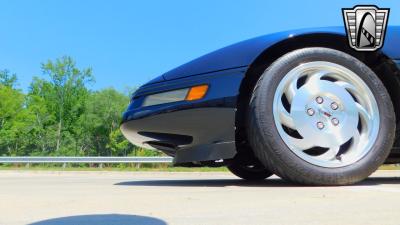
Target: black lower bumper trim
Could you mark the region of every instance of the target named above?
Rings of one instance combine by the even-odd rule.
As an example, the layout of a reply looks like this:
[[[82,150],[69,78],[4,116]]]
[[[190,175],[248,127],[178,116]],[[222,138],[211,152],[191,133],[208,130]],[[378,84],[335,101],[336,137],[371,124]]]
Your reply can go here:
[[[135,120],[126,121],[121,125],[121,129],[126,138],[131,142],[136,145],[152,149],[157,149],[163,151],[169,155],[175,156],[174,162],[178,163],[182,162],[205,161],[231,158],[236,154],[235,141],[235,130],[234,126],[235,108],[228,108],[208,107],[206,108],[198,108],[159,114]]]

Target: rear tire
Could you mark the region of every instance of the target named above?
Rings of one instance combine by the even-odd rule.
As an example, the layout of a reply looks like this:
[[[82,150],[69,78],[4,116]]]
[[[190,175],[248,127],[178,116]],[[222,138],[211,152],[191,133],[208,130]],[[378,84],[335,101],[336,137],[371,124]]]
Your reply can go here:
[[[270,171],[263,166],[260,162],[247,163],[239,160],[235,160],[229,165],[227,167],[233,174],[245,180],[253,181],[262,180],[263,180],[273,175]]]
[[[346,185],[358,182],[366,178],[372,173],[384,162],[391,150],[395,134],[395,116],[390,96],[379,78],[370,68],[357,59],[345,53],[327,48],[304,48],[289,53],[276,60],[262,75],[254,88],[249,107],[247,130],[250,144],[256,156],[262,164],[275,174],[289,181],[301,184],[312,185]],[[289,84],[281,84],[295,71],[299,71],[308,65],[321,69],[320,71],[311,67]],[[283,106],[285,97],[287,101],[286,109],[277,109],[280,100]],[[285,96],[280,97],[280,87],[284,87],[283,91]],[[333,103],[336,98],[339,103],[339,109]],[[300,83],[300,76],[306,76]],[[318,97],[323,96],[324,104]],[[308,153],[310,149],[315,153]],[[306,95],[300,99],[301,94]]]

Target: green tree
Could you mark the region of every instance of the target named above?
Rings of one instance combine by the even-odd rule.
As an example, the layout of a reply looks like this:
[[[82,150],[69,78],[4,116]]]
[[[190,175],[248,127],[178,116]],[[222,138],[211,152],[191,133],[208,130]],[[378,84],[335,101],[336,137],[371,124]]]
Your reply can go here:
[[[116,129],[110,133],[109,136],[109,143],[107,144],[107,148],[111,150],[113,156],[114,155],[123,156],[127,156],[128,154],[132,149],[132,147],[128,140],[124,137],[119,129]]]
[[[43,78],[34,77],[27,94],[15,88],[17,79],[16,75],[11,73],[7,70],[0,71],[0,155],[83,155],[114,156],[137,155],[149,156],[160,154],[130,144],[123,136],[119,128],[122,113],[125,109],[129,100],[129,94],[120,92],[112,88],[108,88],[96,91],[90,91],[86,85],[93,80],[92,69],[78,69],[74,60],[70,57],[63,57],[58,59],[48,61],[42,65]],[[126,92],[132,92],[132,88]]]
[[[56,130],[54,125],[55,123],[55,116],[50,113],[47,108],[46,104],[45,99],[37,95],[29,94],[27,97],[28,112],[32,118],[31,122],[30,139],[33,146],[32,153],[35,154],[35,153],[43,155],[50,153],[51,149],[54,148],[54,141]]]
[[[16,84],[17,78],[16,74],[10,74],[10,71],[5,69],[6,70],[0,70],[0,84],[7,87],[14,88]]]
[[[86,106],[86,111],[81,117],[80,124],[83,128],[80,132],[92,134],[89,137],[82,135],[85,139],[82,144],[85,143],[92,143],[91,149],[95,151],[90,154],[105,155],[111,155],[115,154],[120,155],[120,153],[115,150],[121,150],[121,147],[117,147],[121,135],[118,135],[119,126],[122,112],[126,106],[129,99],[128,97],[111,88],[107,88],[93,93],[89,96]],[[128,149],[122,149],[124,151],[128,151]],[[111,139],[114,142],[111,144]]]
[[[82,114],[85,107],[85,101],[88,95],[88,91],[84,84],[93,80],[91,68],[83,69],[81,70],[77,68],[74,60],[70,57],[66,56],[55,60],[54,62],[50,60],[46,63],[42,64],[42,68],[43,74],[50,76],[50,81],[52,88],[49,89],[45,95],[51,103],[49,109],[50,110],[55,113],[57,123],[56,142],[56,153],[60,150],[64,136],[70,137],[74,133],[71,133],[73,123],[78,120],[80,114]]]
[[[24,139],[24,135],[28,132],[29,127],[29,123],[30,117],[26,110],[24,106],[24,95],[18,90],[13,89],[9,86],[6,86],[0,83],[0,154],[14,154],[12,155],[18,154],[19,150],[23,149],[26,143],[26,139]]]

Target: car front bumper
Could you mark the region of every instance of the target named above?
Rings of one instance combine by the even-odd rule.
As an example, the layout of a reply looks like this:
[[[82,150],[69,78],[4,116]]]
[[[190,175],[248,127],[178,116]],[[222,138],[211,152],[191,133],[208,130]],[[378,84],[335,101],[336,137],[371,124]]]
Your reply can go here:
[[[138,91],[136,91],[127,110],[124,114],[121,126],[121,130],[125,137],[135,145],[147,148],[160,150],[173,157],[175,164],[191,162],[209,161],[233,158],[236,153],[235,142],[235,123],[236,101],[238,94],[240,84],[246,69],[247,68],[238,68],[157,83],[142,86]],[[171,103],[142,107],[143,102],[146,96],[156,93],[194,86],[204,84],[210,85],[208,91],[205,97],[199,100],[193,101],[182,101]]]

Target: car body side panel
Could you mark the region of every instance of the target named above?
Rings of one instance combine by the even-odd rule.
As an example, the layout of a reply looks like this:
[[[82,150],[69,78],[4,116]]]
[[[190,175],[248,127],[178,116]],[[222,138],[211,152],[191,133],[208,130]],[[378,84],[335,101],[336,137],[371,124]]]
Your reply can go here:
[[[390,58],[394,60],[400,60],[400,26],[390,26],[387,31],[382,50],[382,52]]]
[[[302,29],[298,30],[286,31],[258,37],[237,43],[213,52],[193,60],[168,72],[163,75],[164,79],[169,80],[206,73],[227,69],[240,67],[250,65],[264,50],[281,41],[298,36],[310,34],[331,34],[345,36],[346,34],[343,27],[328,27],[324,28]],[[384,45],[382,51],[392,59],[400,59],[400,26],[390,26],[387,30]]]

